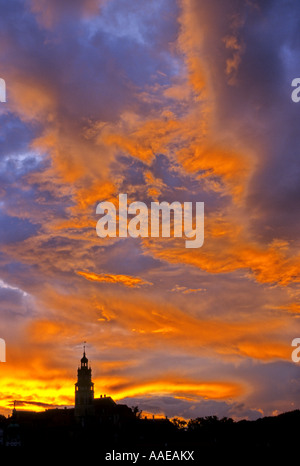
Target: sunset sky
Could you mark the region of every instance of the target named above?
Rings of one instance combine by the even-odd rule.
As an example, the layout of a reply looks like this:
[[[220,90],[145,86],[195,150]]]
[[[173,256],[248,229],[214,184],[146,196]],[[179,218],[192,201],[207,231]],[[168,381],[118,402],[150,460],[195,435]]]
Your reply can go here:
[[[96,398],[104,393],[131,406],[138,405],[144,412],[189,418],[212,415],[251,419],[300,408],[300,365],[291,361],[291,341],[300,335],[300,218],[299,211],[300,189],[300,105],[291,100],[291,81],[300,75],[300,3],[287,0],[0,0],[0,77],[6,80],[8,102],[0,104],[0,337],[6,340],[7,362],[0,364],[0,413],[9,415],[15,399],[20,409],[39,409],[73,404],[77,367],[82,354],[83,341],[87,340],[87,355],[92,367]],[[204,246],[197,249],[186,249],[182,238],[99,238],[96,233],[96,205],[103,200],[116,203],[119,193],[127,193],[129,201],[205,202]]]

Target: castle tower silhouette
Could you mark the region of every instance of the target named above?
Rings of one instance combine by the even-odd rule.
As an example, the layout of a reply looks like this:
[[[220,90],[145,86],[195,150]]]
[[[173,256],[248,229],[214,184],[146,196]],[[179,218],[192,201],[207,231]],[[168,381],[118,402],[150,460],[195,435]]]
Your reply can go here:
[[[85,345],[84,347],[83,356],[81,359],[81,364],[77,372],[77,381],[75,384],[75,417],[82,417],[89,416],[94,414],[94,384],[92,381],[92,374],[91,367],[88,366],[88,360],[85,353]]]

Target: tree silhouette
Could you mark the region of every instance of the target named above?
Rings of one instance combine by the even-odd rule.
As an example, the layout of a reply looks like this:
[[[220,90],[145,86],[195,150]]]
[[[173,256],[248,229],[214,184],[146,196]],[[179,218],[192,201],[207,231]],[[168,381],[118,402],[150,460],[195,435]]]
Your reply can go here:
[[[138,406],[132,406],[131,409],[133,413],[137,419],[140,419],[142,414],[142,410],[139,410]]]
[[[181,429],[185,429],[187,425],[187,421],[184,420],[177,417],[174,417],[171,421],[175,426],[176,427],[180,430]]]

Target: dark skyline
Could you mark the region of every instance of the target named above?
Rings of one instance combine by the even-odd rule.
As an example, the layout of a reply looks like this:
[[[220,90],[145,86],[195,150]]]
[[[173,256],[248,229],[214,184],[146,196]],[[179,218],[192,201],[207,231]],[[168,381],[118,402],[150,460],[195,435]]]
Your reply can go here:
[[[29,454],[48,451],[57,455],[58,447],[69,459],[83,452],[97,453],[99,460],[112,461],[129,461],[143,463],[162,460],[200,461],[206,459],[225,458],[238,456],[247,452],[255,458],[265,455],[269,458],[281,452],[294,454],[297,447],[297,429],[300,419],[300,409],[274,416],[261,418],[255,421],[240,420],[236,421],[229,417],[218,418],[215,414],[185,420],[175,417],[173,419],[142,416],[138,406],[129,406],[115,402],[110,396],[102,395],[98,398],[94,398],[94,384],[92,380],[92,371],[84,346],[83,354],[78,367],[75,388],[74,407],[48,408],[40,412],[18,409],[15,402],[11,415],[6,418],[0,415],[0,455],[2,459],[8,450],[12,461],[19,452],[23,456]]]

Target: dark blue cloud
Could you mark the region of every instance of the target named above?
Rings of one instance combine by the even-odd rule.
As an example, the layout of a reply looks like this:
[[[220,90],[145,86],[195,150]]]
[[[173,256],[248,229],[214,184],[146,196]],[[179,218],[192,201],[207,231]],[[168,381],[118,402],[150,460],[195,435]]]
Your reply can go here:
[[[0,115],[0,159],[7,158],[11,155],[19,155],[28,152],[28,146],[36,133],[33,128],[21,121],[20,119],[9,113],[5,113],[7,114]]]
[[[252,234],[263,241],[270,241],[274,238],[291,239],[300,233],[300,218],[297,214],[300,200],[299,181],[300,170],[299,153],[300,142],[299,121],[300,105],[294,104],[291,99],[291,83],[293,78],[300,77],[300,38],[299,29],[300,3],[276,0],[263,2],[233,1],[219,2],[199,2],[199,20],[203,22],[203,15],[211,26],[205,29],[203,52],[212,69],[212,85],[216,94],[218,126],[222,132],[235,138],[235,134],[244,141],[245,147],[256,156],[255,173],[249,184],[246,206],[254,214],[251,229]],[[224,46],[224,37],[233,36],[240,48],[240,61],[236,70],[234,82],[229,83],[229,77],[225,74],[227,60],[233,57],[235,50]]]
[[[0,234],[0,242],[3,244],[11,244],[16,242],[23,241],[28,238],[36,234],[38,230],[38,226],[31,223],[29,220],[16,217],[12,217],[1,213],[0,218],[0,223],[1,227]]]

